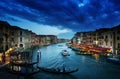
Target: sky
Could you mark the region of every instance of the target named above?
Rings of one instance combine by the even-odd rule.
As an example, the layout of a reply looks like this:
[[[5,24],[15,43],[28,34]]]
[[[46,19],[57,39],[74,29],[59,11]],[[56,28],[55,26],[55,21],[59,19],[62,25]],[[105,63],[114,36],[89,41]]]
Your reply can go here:
[[[107,28],[115,26],[120,24],[120,0],[0,0],[0,20],[7,21],[9,24],[21,27],[25,29],[27,29],[31,30],[37,34],[58,35],[58,38],[68,38],[68,39],[72,38],[75,33],[78,32],[88,31],[92,31],[96,29],[103,28]]]

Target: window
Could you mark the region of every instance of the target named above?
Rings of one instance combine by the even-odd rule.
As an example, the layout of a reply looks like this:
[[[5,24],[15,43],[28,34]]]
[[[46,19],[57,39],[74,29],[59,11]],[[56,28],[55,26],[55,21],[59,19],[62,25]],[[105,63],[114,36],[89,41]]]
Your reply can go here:
[[[101,36],[101,39],[104,39],[104,36]]]
[[[117,40],[120,40],[120,37],[118,35]]]
[[[14,36],[14,32],[10,32],[12,33],[10,34]]]
[[[107,34],[106,36],[106,40],[108,38]]]
[[[20,36],[22,36],[22,31],[20,31]]]
[[[110,35],[111,37],[112,40],[112,34]]]
[[[11,41],[14,42],[14,38],[11,38]]]
[[[106,42],[106,47],[108,44],[108,42]]]
[[[120,43],[118,43],[118,48],[120,48]]]
[[[120,34],[120,31],[117,31],[117,34]]]
[[[112,43],[111,41],[111,45],[112,47]]]
[[[4,42],[3,41],[3,38],[0,38],[0,43]]]
[[[23,47],[23,44],[18,45],[21,47]]]
[[[22,37],[20,37],[20,42],[22,42]]]

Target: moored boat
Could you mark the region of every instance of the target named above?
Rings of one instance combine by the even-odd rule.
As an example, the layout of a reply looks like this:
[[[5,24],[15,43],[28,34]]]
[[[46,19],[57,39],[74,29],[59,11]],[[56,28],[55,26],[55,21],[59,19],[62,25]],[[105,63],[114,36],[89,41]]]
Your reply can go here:
[[[115,64],[120,64],[120,60],[117,58],[107,58],[107,61],[110,62],[114,63]]]
[[[77,51],[81,51],[80,48],[75,47],[71,47],[72,50]]]

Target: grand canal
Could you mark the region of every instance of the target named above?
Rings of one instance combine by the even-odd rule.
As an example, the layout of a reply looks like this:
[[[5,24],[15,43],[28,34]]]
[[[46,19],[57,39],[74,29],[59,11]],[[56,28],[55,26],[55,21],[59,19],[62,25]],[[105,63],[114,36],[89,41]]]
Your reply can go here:
[[[38,50],[42,51],[41,52],[41,55],[40,62],[39,66],[49,68],[56,68],[60,67],[59,68],[64,64],[68,67],[74,67],[79,68],[79,71],[69,74],[57,74],[46,72],[44,72],[42,71],[37,74],[34,75],[32,79],[120,79],[120,65],[117,65],[112,63],[108,63],[105,59],[104,57],[100,57],[96,55],[94,56],[92,56],[78,55],[74,53],[76,52],[67,47],[65,43],[58,43],[60,44],[55,44],[48,46],[42,47],[35,51],[34,54],[33,60],[36,60],[36,55]],[[70,54],[70,56],[64,57],[62,56],[60,52],[65,49],[68,50]]]

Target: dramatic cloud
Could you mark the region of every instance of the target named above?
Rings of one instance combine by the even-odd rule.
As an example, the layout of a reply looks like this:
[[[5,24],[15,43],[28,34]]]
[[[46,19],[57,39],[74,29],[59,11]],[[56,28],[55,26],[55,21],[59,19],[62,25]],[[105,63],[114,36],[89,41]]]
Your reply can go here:
[[[120,24],[120,0],[8,0],[10,1],[5,0],[1,0],[0,3],[0,16],[1,20],[18,21],[20,22],[21,21],[15,18],[16,17],[21,18],[32,22],[44,25],[48,25],[52,27],[56,27],[60,29],[70,29],[76,32],[77,31],[86,31],[93,30],[97,28],[110,27]],[[10,15],[14,17],[10,17],[7,15]]]

